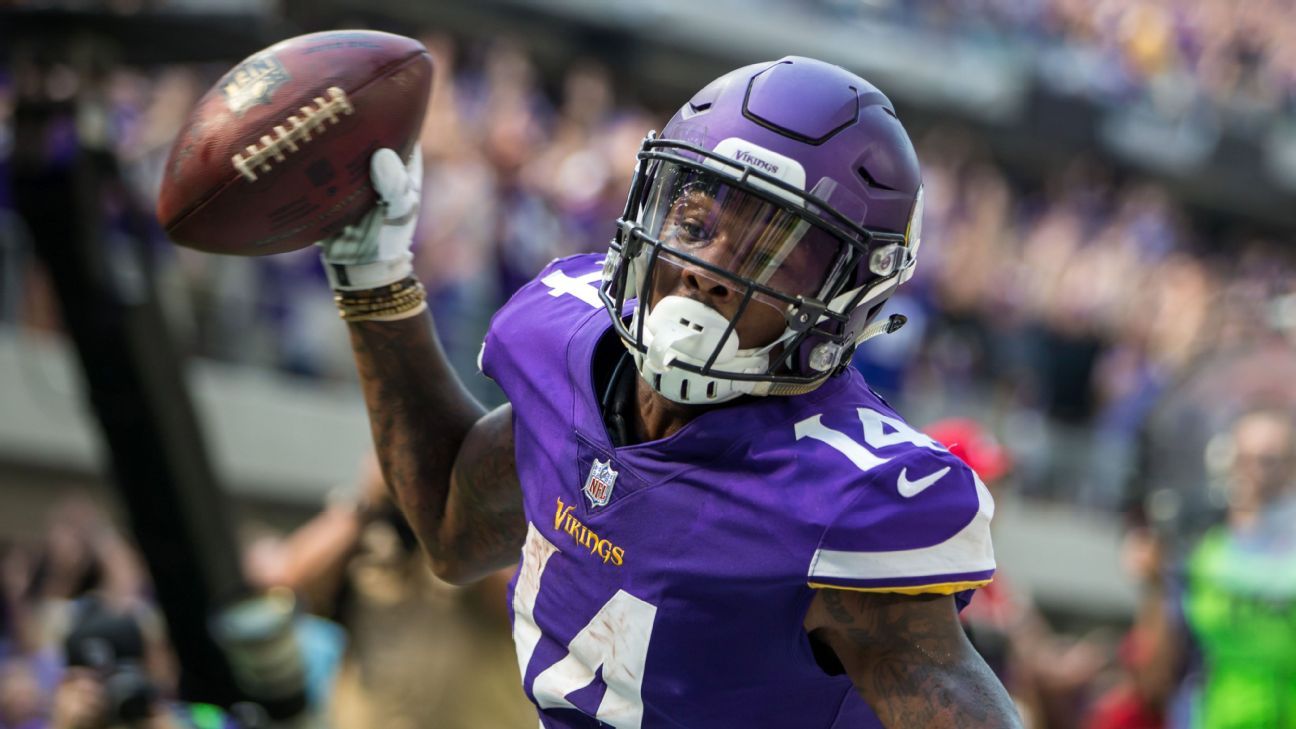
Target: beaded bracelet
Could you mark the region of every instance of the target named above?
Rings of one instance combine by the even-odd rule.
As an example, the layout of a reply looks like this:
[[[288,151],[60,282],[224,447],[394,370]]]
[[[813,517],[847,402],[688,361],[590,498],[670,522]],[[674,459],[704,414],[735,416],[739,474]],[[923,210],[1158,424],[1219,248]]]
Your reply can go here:
[[[426,291],[422,284],[412,275],[395,283],[375,288],[356,291],[336,291],[334,299],[339,311],[339,316],[345,321],[392,321],[417,315],[426,309]]]

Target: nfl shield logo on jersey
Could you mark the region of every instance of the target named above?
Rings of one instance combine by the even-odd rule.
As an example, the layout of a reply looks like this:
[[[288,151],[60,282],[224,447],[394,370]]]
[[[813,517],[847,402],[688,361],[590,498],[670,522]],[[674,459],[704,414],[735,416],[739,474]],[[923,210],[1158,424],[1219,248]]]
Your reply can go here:
[[[610,467],[610,459],[605,462],[595,459],[586,482],[583,488],[583,492],[589,499],[592,507],[602,506],[608,503],[618,473]]]

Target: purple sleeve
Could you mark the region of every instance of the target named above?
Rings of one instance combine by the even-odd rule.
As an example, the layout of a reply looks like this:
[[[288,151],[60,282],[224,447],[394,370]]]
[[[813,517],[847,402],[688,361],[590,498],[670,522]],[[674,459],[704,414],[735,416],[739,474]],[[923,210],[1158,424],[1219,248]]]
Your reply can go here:
[[[916,448],[868,472],[853,489],[854,499],[832,519],[824,531],[808,569],[808,583],[814,587],[834,587],[883,592],[955,594],[990,582],[995,566],[989,526],[995,508],[991,496],[974,472],[946,451]]]
[[[553,260],[531,281],[515,292],[493,317],[478,356],[478,369],[501,386],[511,398],[512,374],[541,356],[560,357],[571,329],[578,320],[603,307],[598,295],[597,284],[601,276],[601,256],[585,254]]]

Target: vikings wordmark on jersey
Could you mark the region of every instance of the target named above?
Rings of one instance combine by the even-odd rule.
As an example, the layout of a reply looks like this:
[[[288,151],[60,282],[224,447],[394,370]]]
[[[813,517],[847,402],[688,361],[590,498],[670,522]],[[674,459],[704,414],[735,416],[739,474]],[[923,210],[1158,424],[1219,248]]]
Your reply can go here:
[[[573,513],[574,505],[564,503],[560,496],[556,500],[556,510],[554,520],[554,530],[565,532],[573,538],[578,545],[589,550],[591,554],[601,557],[604,563],[610,563],[615,566],[621,566],[624,562],[625,550],[617,546],[607,539],[601,537],[587,526]]]
[[[622,447],[614,446],[604,426],[591,373],[592,352],[603,337],[616,336],[596,295],[600,257],[579,256],[554,262],[496,314],[483,349],[482,369],[503,388],[513,405],[517,464],[529,528],[520,568],[511,589],[515,639],[525,692],[537,704],[544,727],[670,727],[691,726],[810,727],[878,726],[877,721],[845,675],[829,676],[816,662],[802,624],[816,588],[959,594],[990,581],[995,567],[988,529],[993,502],[974,474],[936,442],[911,428],[851,370],[804,396],[750,399],[705,412],[669,438]]]

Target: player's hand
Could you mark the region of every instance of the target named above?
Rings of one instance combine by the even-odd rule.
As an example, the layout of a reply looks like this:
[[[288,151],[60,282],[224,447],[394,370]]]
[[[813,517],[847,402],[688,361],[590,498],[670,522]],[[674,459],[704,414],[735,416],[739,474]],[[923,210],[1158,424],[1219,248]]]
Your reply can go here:
[[[338,290],[357,290],[375,288],[400,281],[412,273],[412,240],[419,210],[422,179],[422,155],[416,143],[410,163],[404,165],[395,151],[386,148],[376,151],[370,161],[370,175],[380,203],[356,225],[347,227],[339,234],[318,242],[331,287]]]

